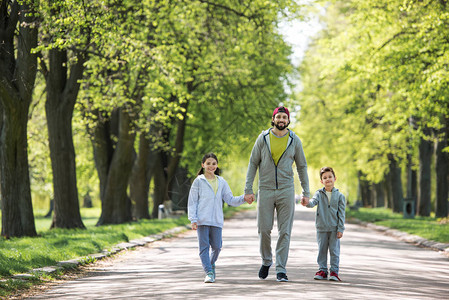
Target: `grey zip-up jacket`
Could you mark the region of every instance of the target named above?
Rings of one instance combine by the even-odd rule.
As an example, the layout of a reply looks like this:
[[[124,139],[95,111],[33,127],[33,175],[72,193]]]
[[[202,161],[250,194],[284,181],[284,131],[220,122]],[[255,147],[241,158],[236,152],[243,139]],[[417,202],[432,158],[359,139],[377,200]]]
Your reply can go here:
[[[331,199],[329,201],[324,187],[318,190],[310,200],[307,207],[311,208],[317,205],[315,225],[318,232],[344,232],[345,228],[345,197],[338,189],[334,187],[332,191]]]
[[[232,206],[238,206],[244,203],[244,195],[234,197],[228,184],[223,177],[217,175],[218,185],[217,193],[215,195],[213,188],[203,174],[198,176],[193,182],[189,193],[188,202],[188,218],[192,223],[197,222],[197,225],[203,225],[214,226],[222,228],[224,223],[223,208],[223,201]]]
[[[259,167],[259,189],[272,190],[290,188],[294,188],[294,177],[292,165],[295,161],[303,195],[310,198],[309,184],[306,160],[300,139],[293,131],[288,130],[289,137],[285,151],[281,156],[276,167],[272,157],[269,136],[271,128],[262,132],[258,137],[252,150],[247,172],[245,188],[245,194],[253,194],[253,184],[257,169]]]

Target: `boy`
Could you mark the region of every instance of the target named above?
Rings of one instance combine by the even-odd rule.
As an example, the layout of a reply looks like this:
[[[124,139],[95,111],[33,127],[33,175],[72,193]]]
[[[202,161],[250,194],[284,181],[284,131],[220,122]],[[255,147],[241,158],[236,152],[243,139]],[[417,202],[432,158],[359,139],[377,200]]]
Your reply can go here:
[[[319,280],[327,280],[328,275],[327,260],[327,253],[329,250],[330,256],[330,275],[329,280],[337,281],[341,281],[338,275],[339,269],[340,243],[340,238],[343,236],[345,219],[345,196],[334,186],[336,179],[335,173],[331,167],[323,167],[320,171],[320,182],[325,186],[316,192],[312,199],[302,201],[302,205],[311,208],[318,205],[316,212],[316,221],[315,223],[317,232],[318,252],[317,262],[319,266],[319,271],[315,274],[314,279]]]

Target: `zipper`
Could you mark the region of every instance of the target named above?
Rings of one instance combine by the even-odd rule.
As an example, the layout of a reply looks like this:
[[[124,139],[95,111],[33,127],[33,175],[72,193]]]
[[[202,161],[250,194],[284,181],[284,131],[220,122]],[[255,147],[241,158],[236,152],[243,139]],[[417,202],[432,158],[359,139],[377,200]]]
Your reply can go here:
[[[277,170],[278,170],[277,166],[274,161],[271,154],[271,150],[265,138],[266,136],[265,134],[264,140],[270,153],[270,156],[275,167],[275,181],[276,189],[278,189],[278,183]],[[285,153],[290,146],[293,141],[293,139],[291,139],[290,143],[289,143],[284,151],[280,157],[278,161],[278,164]],[[269,136],[270,132],[268,132],[268,136]],[[289,139],[290,137],[290,131],[289,134]]]

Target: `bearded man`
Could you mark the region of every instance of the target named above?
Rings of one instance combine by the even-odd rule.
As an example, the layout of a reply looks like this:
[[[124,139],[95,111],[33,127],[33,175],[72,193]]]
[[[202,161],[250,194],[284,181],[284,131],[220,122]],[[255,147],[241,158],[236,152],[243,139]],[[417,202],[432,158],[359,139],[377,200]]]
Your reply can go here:
[[[260,246],[260,253],[262,260],[262,265],[259,271],[259,278],[264,279],[268,277],[269,269],[273,262],[271,244],[271,233],[274,221],[274,214],[276,210],[278,233],[278,238],[276,248],[276,281],[284,282],[288,281],[286,266],[289,250],[291,231],[294,219],[295,201],[294,175],[292,166],[295,162],[302,189],[302,202],[309,200],[310,194],[306,160],[301,141],[295,133],[287,128],[290,123],[290,115],[287,108],[280,106],[274,110],[271,123],[272,127],[262,132],[258,137],[252,150],[246,177],[245,192],[245,201],[252,201],[256,199],[253,190],[253,183],[258,168],[259,170],[259,177],[257,211],[257,222]]]

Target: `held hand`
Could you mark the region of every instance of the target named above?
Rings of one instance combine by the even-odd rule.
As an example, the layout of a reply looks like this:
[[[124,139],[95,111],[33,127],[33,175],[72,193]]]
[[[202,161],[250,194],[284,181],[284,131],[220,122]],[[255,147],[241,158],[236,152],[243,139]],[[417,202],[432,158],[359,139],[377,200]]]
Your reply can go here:
[[[191,224],[192,230],[197,230],[197,226],[198,227],[196,222],[192,223]]]
[[[342,232],[337,232],[337,239],[338,239],[342,238],[343,234]]]
[[[252,204],[252,203],[255,199],[255,198],[254,194],[246,194],[244,195],[244,199],[248,204]]]
[[[304,207],[305,206],[309,204],[309,197],[306,197],[302,196],[301,203]]]

